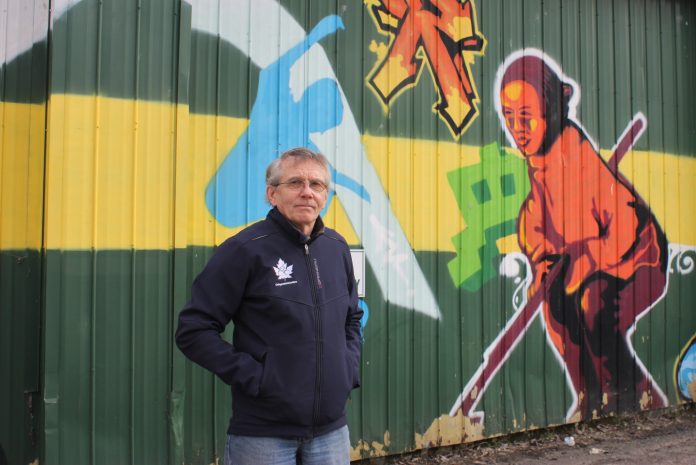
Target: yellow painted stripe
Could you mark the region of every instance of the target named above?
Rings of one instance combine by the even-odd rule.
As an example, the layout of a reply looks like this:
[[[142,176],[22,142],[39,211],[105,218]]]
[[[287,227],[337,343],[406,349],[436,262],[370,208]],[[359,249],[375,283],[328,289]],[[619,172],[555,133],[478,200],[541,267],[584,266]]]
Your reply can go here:
[[[90,96],[52,95],[49,104],[49,121],[45,247],[49,249],[167,249],[192,245],[210,246],[221,242],[243,228],[226,228],[215,221],[206,208],[204,201],[205,188],[220,164],[248,124],[246,119],[190,114],[187,107],[176,107],[169,104]],[[354,243],[358,241],[340,204],[336,202],[325,219],[329,226],[336,227]]]
[[[42,224],[42,212],[45,132],[45,104],[26,104],[6,102],[0,102],[0,125],[2,129],[0,147],[0,250],[38,250],[41,246]]]
[[[693,214],[696,210],[696,159],[689,157],[682,157],[660,153],[635,151],[627,154],[620,165],[620,170],[633,184],[636,190],[648,204],[666,233],[668,242],[689,245],[696,245],[696,219]]]
[[[50,96],[48,104],[48,131],[46,197],[45,208],[45,248],[52,249],[169,249],[173,246],[174,181],[176,126],[176,107],[166,104],[90,96],[58,95]]]
[[[207,210],[204,201],[205,187],[248,124],[246,119],[190,114],[187,106],[90,96],[52,95],[48,103],[48,123],[44,247],[50,249],[167,249],[192,245],[209,246],[220,243],[241,228],[231,229],[219,225]],[[454,251],[451,239],[467,227],[446,176],[450,171],[479,162],[479,148],[448,142],[363,136],[363,144],[389,196],[393,210],[413,248],[419,251]],[[44,106],[2,103],[2,150],[0,238],[1,249],[39,248],[41,243],[43,184],[43,130]],[[696,245],[696,218],[680,213],[695,211],[696,159],[652,152],[630,152],[622,162],[621,169],[649,204],[672,242]],[[345,235],[351,244],[360,243],[339,200],[333,203],[324,221]],[[517,247],[513,236],[498,240],[499,246],[509,252]]]
[[[455,252],[451,239],[467,227],[446,177],[448,173],[462,167],[479,163],[479,147],[437,141],[371,137],[365,136],[364,141],[368,154],[389,194],[391,204],[414,250]],[[696,211],[696,159],[656,152],[632,151],[626,154],[620,165],[620,170],[633,184],[638,192],[650,206],[657,219],[664,229],[670,242],[696,246],[696,218],[692,215],[679,213]],[[500,252],[505,253],[519,250],[515,236],[502,238],[497,242]],[[607,149],[600,153],[605,159],[611,155]]]
[[[241,119],[203,115],[192,115],[189,119],[189,146],[183,151],[184,155],[178,157],[179,165],[185,167],[177,182],[189,186],[184,193],[188,207],[188,215],[183,214],[177,206],[177,231],[186,231],[177,235],[176,247],[183,247],[190,245],[208,245],[219,244],[232,235],[240,231],[244,227],[228,228],[218,223],[206,208],[204,194],[207,186],[217,169],[248,125],[247,119]],[[335,229],[345,236],[349,243],[356,244],[360,242],[350,223],[342,206],[335,196],[333,201],[324,219],[326,225]],[[260,194],[264,196],[265,186],[259,186]]]
[[[439,251],[455,251],[451,239],[466,227],[466,223],[460,212],[454,193],[446,178],[448,173],[462,167],[480,163],[479,148],[448,142],[364,136],[363,141],[370,159],[388,193],[392,208],[414,250]]]

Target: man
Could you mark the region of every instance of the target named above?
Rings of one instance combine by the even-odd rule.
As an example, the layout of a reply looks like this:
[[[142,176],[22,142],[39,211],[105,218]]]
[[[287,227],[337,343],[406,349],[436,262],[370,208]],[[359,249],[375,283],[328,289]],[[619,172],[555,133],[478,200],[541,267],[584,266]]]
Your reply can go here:
[[[305,465],[347,464],[349,460],[349,440],[344,407],[350,391],[359,385],[360,345],[360,317],[356,286],[349,249],[344,239],[336,232],[325,227],[319,215],[326,202],[330,180],[328,160],[323,156],[304,147],[287,151],[270,164],[266,172],[266,198],[273,207],[264,220],[249,227],[220,245],[205,268],[193,283],[191,299],[181,312],[176,337],[177,345],[190,359],[213,372],[232,387],[233,414],[229,424],[225,460],[226,465],[295,464],[297,454]],[[224,341],[219,335],[231,320],[234,324],[233,344]]]

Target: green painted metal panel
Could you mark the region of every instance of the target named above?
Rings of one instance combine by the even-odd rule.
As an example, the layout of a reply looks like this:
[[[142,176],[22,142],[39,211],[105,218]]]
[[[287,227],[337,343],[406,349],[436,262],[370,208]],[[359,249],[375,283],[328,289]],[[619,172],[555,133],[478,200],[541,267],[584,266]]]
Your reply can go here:
[[[172,253],[168,251],[50,251],[46,251],[46,340],[44,401],[45,405],[45,459],[52,463],[133,463],[170,462],[169,432],[170,428],[169,401],[173,329],[171,325],[172,301]]]
[[[51,63],[50,93],[88,95],[99,94],[122,98],[174,102],[176,85],[176,55],[173,50],[178,32],[178,17],[180,5],[179,0],[139,0],[128,2],[84,0],[57,10],[52,19],[51,47],[54,58]]]
[[[44,40],[32,45],[31,50],[26,51],[13,59],[11,63],[4,62],[0,68],[0,81],[3,92],[3,101],[8,102],[33,103],[44,103],[46,99],[46,88],[48,75],[47,70],[47,44]]]
[[[0,410],[2,414],[0,425],[0,445],[6,456],[9,463],[32,463],[39,455],[40,376],[39,366],[41,333],[40,320],[41,258],[39,252],[35,250],[0,251],[0,377],[3,381],[0,385]]]
[[[32,1],[20,2],[15,0],[6,2],[0,15],[0,24],[4,33],[2,50],[0,54],[2,61],[0,65],[0,90],[3,102],[42,103],[46,102],[46,86],[48,81],[46,40],[32,40],[44,36],[47,30],[48,12],[46,5]],[[21,49],[15,44],[28,42],[30,46],[25,49]]]

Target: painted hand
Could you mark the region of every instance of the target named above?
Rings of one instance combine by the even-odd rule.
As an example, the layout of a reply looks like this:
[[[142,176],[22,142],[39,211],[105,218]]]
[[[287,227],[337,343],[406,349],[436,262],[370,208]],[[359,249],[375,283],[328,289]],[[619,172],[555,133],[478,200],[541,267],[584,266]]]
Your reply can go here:
[[[571,259],[568,272],[566,275],[564,284],[566,294],[570,295],[577,291],[580,286],[588,277],[592,272],[596,270],[596,265],[593,259],[587,254],[583,254],[575,259]]]
[[[541,292],[541,289],[545,282],[547,276],[550,270],[554,266],[554,262],[549,260],[542,260],[534,265],[534,278],[528,290],[528,298],[532,298],[537,292]]]

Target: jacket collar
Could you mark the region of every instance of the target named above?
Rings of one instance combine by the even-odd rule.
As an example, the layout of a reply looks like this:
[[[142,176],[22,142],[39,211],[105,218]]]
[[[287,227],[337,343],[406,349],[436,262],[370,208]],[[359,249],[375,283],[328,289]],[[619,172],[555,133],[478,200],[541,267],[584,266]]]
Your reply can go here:
[[[272,221],[292,240],[300,244],[304,244],[312,242],[314,240],[320,235],[324,233],[325,228],[321,216],[318,216],[310,236],[306,236],[301,232],[285,217],[280,212],[276,207],[272,208],[269,212],[266,218]]]

